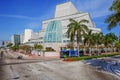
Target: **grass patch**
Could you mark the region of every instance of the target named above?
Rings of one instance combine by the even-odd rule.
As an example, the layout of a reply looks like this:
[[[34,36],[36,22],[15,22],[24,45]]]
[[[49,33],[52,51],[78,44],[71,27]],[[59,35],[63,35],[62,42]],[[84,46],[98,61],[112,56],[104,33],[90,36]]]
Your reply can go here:
[[[73,61],[86,60],[92,59],[105,57],[109,57],[113,56],[120,55],[120,53],[113,53],[109,54],[104,54],[97,56],[88,56],[76,57],[67,57],[63,60],[66,61]]]

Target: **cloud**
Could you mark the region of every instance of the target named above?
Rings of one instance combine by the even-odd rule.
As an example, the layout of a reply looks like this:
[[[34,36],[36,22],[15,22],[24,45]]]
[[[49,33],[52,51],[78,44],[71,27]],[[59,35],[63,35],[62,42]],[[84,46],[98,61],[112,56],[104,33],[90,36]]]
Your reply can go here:
[[[4,14],[0,14],[0,17],[9,17],[22,19],[27,19],[34,20],[38,20],[40,18],[31,17],[19,15],[14,15]]]
[[[108,15],[111,13],[108,9],[109,9],[109,8],[112,4],[113,0],[108,0],[110,1],[106,0],[71,0],[76,6],[79,11],[87,12],[91,14],[92,18],[100,17]]]
[[[25,25],[26,28],[35,29],[37,29],[41,27],[41,24],[36,22],[31,22],[33,23],[29,23]]]
[[[98,11],[90,12],[90,13],[93,19],[94,18],[101,17],[109,15],[111,12],[110,12],[106,10],[100,10],[102,11]]]

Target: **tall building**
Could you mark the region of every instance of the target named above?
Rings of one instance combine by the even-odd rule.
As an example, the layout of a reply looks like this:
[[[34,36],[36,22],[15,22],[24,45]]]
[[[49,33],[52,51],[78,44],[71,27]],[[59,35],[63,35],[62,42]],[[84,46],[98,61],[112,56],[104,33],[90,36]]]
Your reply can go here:
[[[25,29],[24,35],[24,39],[23,43],[27,43],[32,37],[33,31],[30,29]]]
[[[90,14],[86,12],[79,12],[76,8],[72,3],[73,2],[65,2],[67,3],[60,4],[56,6],[55,15],[56,16],[52,19],[49,19],[42,22],[42,32],[44,32],[42,37],[43,37],[43,41],[44,41],[43,43],[44,47],[52,47],[54,49],[59,51],[60,47],[63,47],[70,42],[70,39],[68,39],[66,33],[68,29],[67,25],[70,23],[69,20],[71,18],[75,20],[79,21],[83,19],[85,19],[89,21],[89,22],[90,23],[86,24],[90,30],[91,29],[94,33],[99,32],[101,32],[101,29],[97,28],[96,27],[90,16]]]
[[[14,34],[11,38],[11,43],[13,43],[13,45],[19,45],[21,43],[20,40],[20,35]]]
[[[87,27],[93,31],[93,33],[101,32],[101,29],[97,28],[96,27],[90,16],[91,15],[87,12],[83,12],[81,11],[79,12],[76,7],[71,3],[73,2],[65,2],[67,3],[60,4],[56,6],[55,15],[55,17],[51,19],[46,20],[42,22],[42,30],[41,30],[37,33],[33,33],[31,29],[26,29],[24,35],[24,43],[28,43],[30,45],[38,44],[42,44],[44,46],[44,50],[46,47],[50,47],[57,51],[61,51],[60,50],[61,47],[65,47],[69,42],[70,44],[70,39],[68,38],[67,37],[66,33],[68,29],[67,25],[70,23],[69,20],[71,18],[75,20],[79,21],[83,19],[85,19],[89,21],[89,23],[85,25],[89,26]]]

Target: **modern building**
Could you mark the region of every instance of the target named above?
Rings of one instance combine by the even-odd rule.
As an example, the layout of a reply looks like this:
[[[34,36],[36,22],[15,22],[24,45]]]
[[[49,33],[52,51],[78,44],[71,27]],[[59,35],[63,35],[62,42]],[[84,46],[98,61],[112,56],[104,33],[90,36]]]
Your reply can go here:
[[[27,43],[29,40],[30,39],[32,38],[33,31],[30,29],[25,29],[24,35],[24,39],[23,43]]]
[[[68,29],[67,25],[70,23],[69,20],[71,18],[76,20],[79,21],[83,19],[85,19],[89,21],[89,23],[85,25],[89,26],[87,27],[90,29],[95,33],[97,32],[101,32],[101,29],[97,28],[96,27],[90,16],[90,14],[86,12],[79,12],[75,6],[74,6],[72,2],[65,2],[67,3],[60,4],[56,6],[55,15],[56,16],[52,19],[49,19],[42,22],[42,29],[41,33],[42,31],[41,35],[42,33],[41,37],[43,37],[43,42],[44,47],[51,47],[56,50],[59,51],[61,46],[62,47],[63,47],[67,45],[70,41],[70,39],[68,39],[66,33]]]
[[[24,34],[20,34],[20,44],[24,44]]]
[[[66,33],[68,29],[67,25],[70,23],[69,20],[71,18],[76,20],[79,21],[83,19],[85,19],[89,21],[89,23],[85,25],[89,26],[87,27],[93,31],[93,33],[100,32],[101,32],[101,29],[97,28],[96,28],[95,24],[92,20],[89,13],[88,12],[84,12],[80,11],[80,13],[75,6],[74,6],[72,2],[65,2],[67,3],[60,4],[56,6],[55,15],[55,17],[51,19],[46,20],[42,22],[42,30],[38,31],[40,32],[35,33],[31,30],[30,29],[26,29],[24,35],[24,41],[22,42],[27,43],[30,45],[38,44],[42,44],[44,47],[44,49],[48,47],[50,47],[59,52],[61,48],[61,47],[65,47],[69,42],[70,44],[70,39],[68,38],[67,37]]]
[[[21,43],[20,40],[20,35],[16,34],[14,34],[11,38],[11,43],[13,43],[13,45],[19,45]]]

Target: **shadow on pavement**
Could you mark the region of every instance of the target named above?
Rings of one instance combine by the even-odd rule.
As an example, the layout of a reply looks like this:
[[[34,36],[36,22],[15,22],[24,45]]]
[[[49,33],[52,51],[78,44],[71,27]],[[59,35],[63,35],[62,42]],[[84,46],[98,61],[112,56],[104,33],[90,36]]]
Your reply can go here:
[[[92,60],[85,60],[84,63],[92,66],[98,69],[99,70],[101,70],[106,71],[106,67],[107,65],[106,61],[103,59],[96,59]]]

